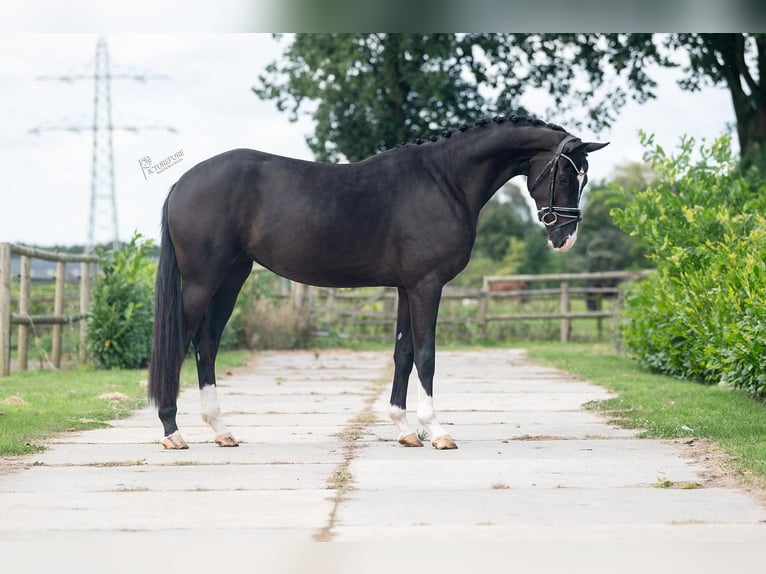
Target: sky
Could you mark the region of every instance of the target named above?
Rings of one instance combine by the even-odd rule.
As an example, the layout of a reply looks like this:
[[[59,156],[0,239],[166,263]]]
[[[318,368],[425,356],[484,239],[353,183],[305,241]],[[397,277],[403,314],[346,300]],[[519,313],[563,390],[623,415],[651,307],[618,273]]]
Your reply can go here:
[[[280,56],[286,44],[265,33],[145,34],[106,34],[113,74],[147,74],[146,82],[114,78],[111,88],[112,112],[114,126],[173,127],[175,133],[164,129],[114,130],[113,143],[119,238],[127,241],[135,231],[158,242],[161,206],[171,185],[194,164],[226,150],[245,147],[302,159],[313,159],[304,139],[313,127],[307,117],[294,124],[270,102],[260,101],[250,90],[266,65]],[[0,34],[0,174],[0,240],[41,246],[85,244],[88,234],[93,138],[91,131],[72,132],[47,129],[92,124],[93,107],[93,80],[65,82],[39,78],[67,75],[92,74],[98,34]],[[613,126],[600,134],[571,129],[584,140],[612,142],[589,158],[589,181],[609,180],[618,166],[643,159],[638,130],[655,134],[655,141],[667,151],[676,148],[683,134],[710,140],[728,130],[735,120],[728,90],[709,88],[694,94],[682,91],[676,84],[677,72],[662,70],[658,75],[658,98],[645,104],[628,103]],[[531,93],[523,102],[533,114],[550,122],[567,124],[546,112],[546,101]],[[138,161],[148,155],[154,163],[174,155],[183,159],[162,172],[145,174]],[[97,218],[105,224],[97,230],[96,241],[109,240],[104,214]],[[29,131],[41,127],[38,136]]]

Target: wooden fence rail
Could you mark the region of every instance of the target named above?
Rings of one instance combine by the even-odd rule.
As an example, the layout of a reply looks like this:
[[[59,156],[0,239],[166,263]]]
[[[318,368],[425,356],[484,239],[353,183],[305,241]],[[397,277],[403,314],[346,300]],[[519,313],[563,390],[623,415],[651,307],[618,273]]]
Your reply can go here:
[[[619,294],[618,283],[640,279],[650,274],[653,270],[617,271],[528,275],[524,274],[503,276],[484,276],[479,321],[482,330],[486,332],[487,323],[494,321],[560,319],[560,342],[569,342],[571,335],[571,324],[573,319],[601,319],[615,316],[612,311],[604,311],[599,309],[577,312],[572,311],[571,304],[572,294],[587,295]],[[492,314],[488,312],[489,299],[493,296],[497,297],[498,293],[493,293],[492,288],[494,284],[510,284],[527,285],[542,282],[559,282],[559,289],[533,289],[512,291],[512,296],[523,296],[530,293],[545,294],[559,294],[559,313],[500,313]],[[605,287],[592,285],[592,283],[612,282],[615,286]],[[587,283],[585,287],[571,288],[571,282]]]
[[[91,289],[91,283],[94,276],[93,266],[99,259],[94,255],[82,255],[58,253],[9,243],[0,243],[0,376],[6,376],[10,373],[11,354],[11,325],[18,325],[18,369],[26,370],[28,363],[28,332],[31,325],[52,325],[52,338],[51,361],[56,368],[60,368],[62,351],[62,325],[80,322],[80,339],[79,360],[84,363],[86,346],[86,321]],[[31,259],[40,259],[56,262],[55,291],[52,315],[30,315]],[[80,263],[79,313],[67,317],[63,313],[66,263]],[[13,313],[11,307],[11,254],[20,255],[19,291],[18,313]]]
[[[652,270],[528,275],[485,276],[482,289],[445,287],[441,301],[452,300],[473,301],[478,309],[473,317],[452,317],[444,311],[439,315],[440,324],[476,324],[480,336],[486,336],[489,323],[507,321],[560,320],[560,341],[570,342],[572,320],[615,318],[615,311],[596,309],[581,311],[572,310],[572,300],[576,298],[619,296],[619,283],[640,279],[647,276]],[[313,287],[307,288],[303,285],[293,284],[290,293],[284,293],[278,296],[292,299],[295,308],[309,308],[313,314],[323,317],[328,324],[337,321],[361,325],[396,325],[396,288],[382,288],[372,294]],[[559,298],[558,311],[543,312],[537,311],[524,311],[512,313],[491,311],[493,302],[514,299],[528,300],[544,298]],[[534,288],[540,282],[548,285],[558,283],[558,287]],[[382,301],[382,306],[372,311],[369,304]],[[496,290],[497,286],[506,290]]]

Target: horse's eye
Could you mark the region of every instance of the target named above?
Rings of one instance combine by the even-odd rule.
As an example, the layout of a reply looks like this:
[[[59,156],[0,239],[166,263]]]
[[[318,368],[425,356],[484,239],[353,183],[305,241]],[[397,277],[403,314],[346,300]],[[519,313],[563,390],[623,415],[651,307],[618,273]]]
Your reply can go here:
[[[559,178],[559,183],[563,185],[569,184],[568,183],[569,180],[567,176],[563,175],[562,174]]]

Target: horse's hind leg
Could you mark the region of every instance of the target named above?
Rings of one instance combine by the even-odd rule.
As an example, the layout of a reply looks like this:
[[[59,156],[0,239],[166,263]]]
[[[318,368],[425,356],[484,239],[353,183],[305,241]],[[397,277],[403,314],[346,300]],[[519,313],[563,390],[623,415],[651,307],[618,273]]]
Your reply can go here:
[[[214,431],[215,441],[219,446],[228,447],[239,446],[236,440],[223,422],[217,397],[215,373],[215,362],[224,328],[232,313],[238,294],[252,267],[252,261],[243,260],[236,263],[230,270],[226,278],[216,291],[193,337],[201,400],[201,414],[203,419]]]
[[[398,307],[394,356],[394,374],[390,405],[390,417],[397,426],[399,430],[398,440],[401,445],[412,447],[422,447],[423,445],[414,429],[407,423],[406,405],[408,382],[413,365],[414,355],[408,295],[400,287],[398,297]]]
[[[197,328],[206,313],[216,286],[190,280],[185,282],[182,288],[183,314],[184,331],[183,336],[183,342],[184,356],[188,349]],[[165,404],[161,404],[159,408],[159,416],[165,430],[165,436],[161,444],[167,449],[188,449],[188,444],[179,431],[176,420],[177,412],[177,398],[173,397]]]

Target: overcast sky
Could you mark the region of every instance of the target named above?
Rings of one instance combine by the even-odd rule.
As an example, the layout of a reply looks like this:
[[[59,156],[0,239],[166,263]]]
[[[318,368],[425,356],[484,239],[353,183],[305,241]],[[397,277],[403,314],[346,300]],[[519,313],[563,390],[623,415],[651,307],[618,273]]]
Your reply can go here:
[[[182,173],[203,159],[232,148],[247,147],[303,159],[312,159],[303,137],[312,129],[307,119],[293,124],[269,102],[262,102],[249,90],[266,64],[280,55],[286,43],[279,44],[267,34],[115,34],[107,36],[113,74],[140,72],[167,76],[142,82],[116,78],[112,83],[113,124],[117,126],[172,126],[178,133],[149,129],[137,132],[114,131],[114,160],[120,239],[127,240],[135,230],[157,241],[159,235],[159,213],[167,191]],[[0,240],[40,245],[83,244],[87,240],[91,178],[92,132],[42,131],[39,136],[30,133],[31,128],[78,125],[92,124],[93,81],[63,82],[37,79],[41,76],[92,74],[97,34],[13,34],[0,37],[0,146]],[[671,151],[683,134],[712,140],[735,121],[727,90],[710,89],[694,94],[681,91],[675,83],[675,73],[664,71],[660,76],[658,99],[643,105],[628,103],[614,127],[598,136],[581,130],[572,130],[584,140],[612,141],[610,146],[590,156],[590,181],[608,179],[618,165],[641,160],[642,150],[638,138],[639,129],[655,134],[656,142]],[[156,162],[181,150],[184,160],[162,173],[145,177],[137,160],[148,155]],[[533,113],[551,122],[562,121],[545,113],[545,104],[530,96],[524,102]],[[96,240],[108,239],[100,232]]]

